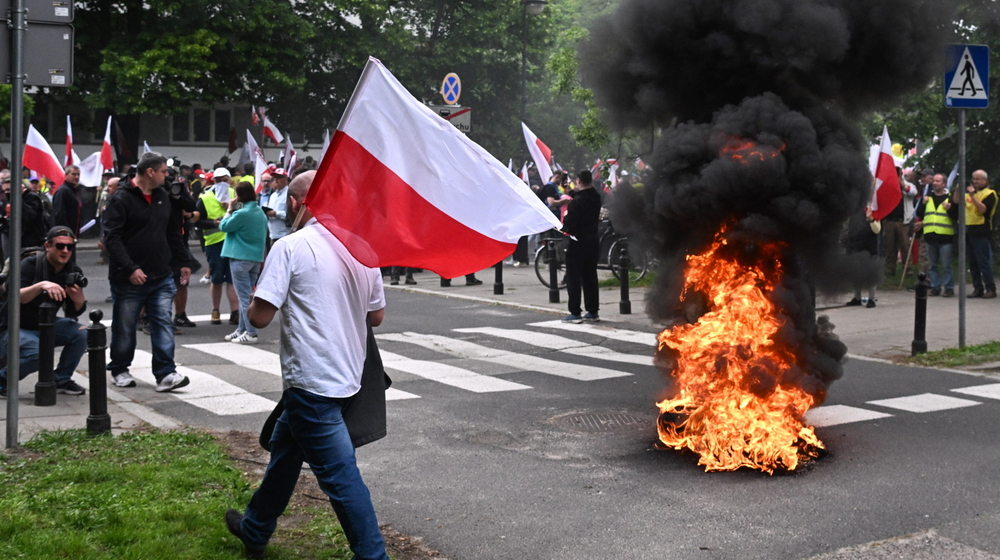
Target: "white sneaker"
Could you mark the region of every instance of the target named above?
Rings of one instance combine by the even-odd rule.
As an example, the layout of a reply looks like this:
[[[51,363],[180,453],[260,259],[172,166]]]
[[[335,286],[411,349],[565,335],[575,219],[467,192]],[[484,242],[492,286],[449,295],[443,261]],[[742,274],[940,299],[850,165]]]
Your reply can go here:
[[[134,387],[137,385],[136,382],[129,372],[127,371],[117,375],[112,375],[112,384],[117,387],[125,388]]]
[[[240,336],[244,333],[238,329],[232,333],[229,334],[224,337],[224,340],[228,341],[232,341]]]
[[[258,344],[259,340],[258,336],[245,332],[239,336],[231,340],[231,342],[239,344]]]
[[[174,373],[169,374],[157,383],[155,390],[158,392],[166,392],[189,385],[189,379],[175,371]]]
[[[202,284],[209,284],[211,281],[210,277],[206,277],[204,276],[199,279],[199,283]]]

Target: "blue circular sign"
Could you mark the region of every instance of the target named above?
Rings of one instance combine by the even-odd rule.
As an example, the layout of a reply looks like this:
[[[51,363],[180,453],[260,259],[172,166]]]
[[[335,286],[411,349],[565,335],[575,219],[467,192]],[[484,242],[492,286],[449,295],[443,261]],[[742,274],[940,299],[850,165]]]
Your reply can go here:
[[[461,82],[457,74],[453,73],[449,73],[445,77],[442,83],[441,92],[442,97],[445,103],[449,105],[453,105],[457,104],[461,94]]]

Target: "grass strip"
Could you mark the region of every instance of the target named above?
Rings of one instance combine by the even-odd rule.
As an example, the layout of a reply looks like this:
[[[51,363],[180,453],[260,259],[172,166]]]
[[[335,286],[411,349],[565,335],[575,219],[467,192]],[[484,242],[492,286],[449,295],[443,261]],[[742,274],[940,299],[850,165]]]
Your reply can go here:
[[[647,272],[642,279],[636,280],[638,274],[634,271],[630,271],[629,282],[630,287],[647,287],[652,286],[655,282],[655,273],[650,271]],[[620,287],[620,280],[613,275],[609,278],[599,281],[599,287]]]
[[[912,362],[926,366],[939,367],[957,367],[981,364],[1000,360],[1000,340],[977,345],[967,346],[963,349],[955,348],[950,348],[938,351],[921,354],[910,358]]]
[[[243,559],[243,545],[225,529],[223,514],[228,507],[244,508],[254,489],[212,435],[196,432],[136,432],[113,436],[90,437],[83,430],[44,432],[23,445],[27,452],[6,456],[0,454],[0,558],[43,559],[71,558],[75,560]],[[302,523],[281,523],[269,551],[268,558],[350,558],[346,541],[328,504],[295,513]]]

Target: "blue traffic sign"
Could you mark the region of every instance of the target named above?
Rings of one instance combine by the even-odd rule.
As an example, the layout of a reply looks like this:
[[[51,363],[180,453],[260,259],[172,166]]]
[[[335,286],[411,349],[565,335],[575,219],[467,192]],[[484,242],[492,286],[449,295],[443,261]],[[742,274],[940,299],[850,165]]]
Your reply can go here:
[[[455,105],[457,104],[461,94],[461,82],[457,74],[453,73],[447,74],[442,83],[441,94],[444,101],[447,105]]]
[[[952,108],[984,109],[989,106],[989,48],[985,45],[968,45],[954,44],[948,46],[946,57],[946,71],[944,77],[944,94],[946,106]]]

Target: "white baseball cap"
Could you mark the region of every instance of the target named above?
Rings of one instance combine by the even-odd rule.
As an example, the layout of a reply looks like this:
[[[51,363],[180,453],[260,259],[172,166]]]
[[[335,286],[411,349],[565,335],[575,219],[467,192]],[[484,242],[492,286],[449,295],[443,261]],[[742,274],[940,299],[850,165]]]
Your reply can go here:
[[[224,176],[227,177],[231,177],[230,173],[227,168],[223,167],[219,167],[213,171],[213,177],[217,177],[216,178]]]

